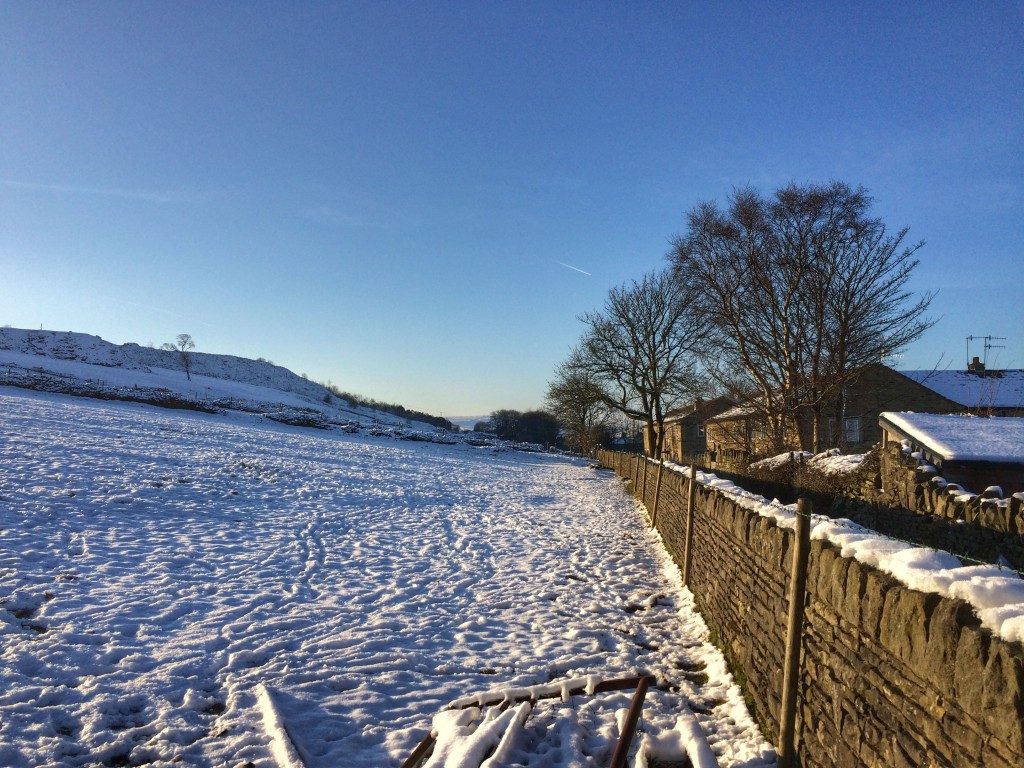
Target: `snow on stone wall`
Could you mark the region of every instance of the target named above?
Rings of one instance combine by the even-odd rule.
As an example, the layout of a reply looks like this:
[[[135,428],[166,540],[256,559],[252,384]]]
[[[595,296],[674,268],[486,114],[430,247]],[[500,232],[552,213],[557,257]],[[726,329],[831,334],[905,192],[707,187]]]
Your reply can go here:
[[[940,476],[935,468],[921,461],[919,455],[908,452],[898,443],[890,442],[883,451],[882,468],[883,498],[887,501],[913,511],[966,522],[1010,534],[1021,534],[1024,530],[1024,507],[1021,494],[1014,494],[1007,498],[1003,498],[1002,488],[980,489],[981,493],[972,492]]]
[[[1019,767],[1024,753],[1024,649],[1013,625],[998,622],[1015,608],[979,609],[984,596],[940,589],[937,582],[927,590],[912,589],[903,582],[913,575],[955,573],[950,556],[891,543],[890,555],[883,554],[885,538],[867,532],[843,534],[816,520],[808,568],[808,601],[805,620],[797,750],[802,766],[909,766],[926,765]],[[709,475],[698,474],[691,587],[698,607],[745,686],[763,730],[771,739],[778,731],[790,553],[794,541],[782,507],[777,515],[767,514],[756,503]],[[681,563],[686,531],[686,478],[677,471],[664,470],[658,502],[657,526],[671,555]],[[600,459],[627,478],[652,512],[657,485],[657,463],[642,461],[640,477],[635,477],[636,461],[605,452]],[[899,558],[945,566],[941,569],[893,567]],[[1004,597],[1019,579],[1003,577]]]

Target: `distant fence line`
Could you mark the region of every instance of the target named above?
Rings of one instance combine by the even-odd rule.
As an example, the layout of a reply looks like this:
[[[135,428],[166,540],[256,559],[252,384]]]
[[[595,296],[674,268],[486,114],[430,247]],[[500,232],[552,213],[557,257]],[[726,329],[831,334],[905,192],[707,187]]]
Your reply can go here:
[[[983,628],[967,603],[906,588],[890,575],[841,554],[834,544],[810,541],[806,570],[805,616],[799,636],[801,652],[795,713],[795,756],[801,766],[877,767],[942,765],[957,768],[1022,768],[1024,759],[1024,647],[1007,642]],[[698,483],[691,491],[687,477],[645,457],[602,450],[597,459],[624,479],[632,493],[645,506],[671,554],[681,568],[698,607],[740,683],[765,734],[774,738],[783,723],[783,684],[796,534],[741,506],[727,494]],[[687,522],[687,499],[694,494],[692,525]]]

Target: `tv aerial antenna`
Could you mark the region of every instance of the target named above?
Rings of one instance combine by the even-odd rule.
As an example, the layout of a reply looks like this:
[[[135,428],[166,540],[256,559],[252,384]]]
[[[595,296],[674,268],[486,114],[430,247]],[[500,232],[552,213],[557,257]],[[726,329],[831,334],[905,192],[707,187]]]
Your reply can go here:
[[[970,350],[970,345],[972,341],[983,340],[983,357],[982,362],[987,368],[987,359],[989,350],[1005,348],[1005,345],[992,344],[993,341],[997,341],[1006,340],[1007,337],[999,337],[990,335],[982,336],[969,335],[966,337],[967,349],[967,362],[969,366],[971,361]]]

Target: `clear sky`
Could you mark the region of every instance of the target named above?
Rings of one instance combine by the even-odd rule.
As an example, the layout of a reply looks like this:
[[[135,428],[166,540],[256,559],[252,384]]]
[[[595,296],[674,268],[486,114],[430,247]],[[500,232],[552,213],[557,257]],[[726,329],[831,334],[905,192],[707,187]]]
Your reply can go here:
[[[885,221],[926,242],[913,288],[940,291],[934,306],[940,321],[898,366],[964,365],[967,334],[1008,336],[997,363],[1024,368],[1024,3],[534,3],[77,3],[5,2],[0,5],[0,324],[94,333],[112,341],[162,342],[187,330],[200,350],[264,357],[345,389],[451,417],[541,405],[547,379],[580,335],[579,314],[599,306],[609,288],[664,264],[669,242],[692,205],[749,183],[769,191],[782,183],[839,180],[868,187]]]

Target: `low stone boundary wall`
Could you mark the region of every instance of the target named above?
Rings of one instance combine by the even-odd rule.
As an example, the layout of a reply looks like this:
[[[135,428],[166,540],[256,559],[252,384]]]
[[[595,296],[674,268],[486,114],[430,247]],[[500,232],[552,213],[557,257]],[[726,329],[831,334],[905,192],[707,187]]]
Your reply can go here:
[[[811,542],[797,722],[797,755],[801,766],[950,766],[954,768],[1021,768],[1024,764],[1024,647],[1005,641],[983,628],[967,603],[906,588],[891,576],[850,558],[843,558],[836,547],[824,541]],[[794,533],[743,507],[726,494],[698,484],[696,495],[690,587],[716,644],[724,651],[765,734],[772,739],[778,734],[790,562],[794,545]],[[686,477],[664,468],[658,493],[658,463],[632,455],[601,451],[598,460],[628,480],[633,492],[652,513],[657,505],[657,527],[671,556],[681,565],[686,532]]]
[[[1024,569],[1024,493],[1015,493],[1006,498],[996,493],[973,493],[939,476],[934,468],[904,451],[899,443],[891,442],[882,449],[881,466],[881,489],[870,506],[846,511],[847,516],[887,534],[912,540],[990,562],[1003,561],[1018,569]]]
[[[1003,533],[1024,534],[1024,494],[1014,494],[1004,499],[1001,494],[981,492],[985,489],[973,489],[977,493],[971,493],[939,476],[934,468],[923,465],[916,456],[905,454],[899,443],[891,442],[883,449],[882,468],[882,497],[886,502],[917,512],[954,520],[960,520]]]

